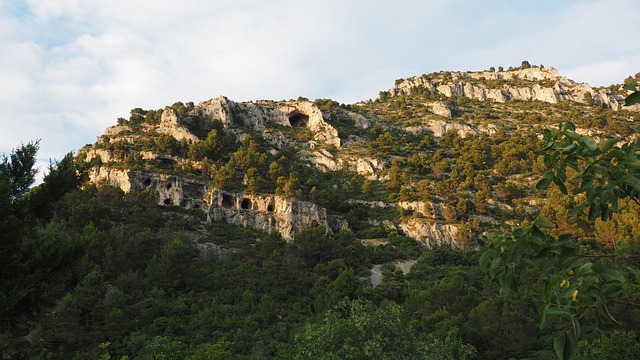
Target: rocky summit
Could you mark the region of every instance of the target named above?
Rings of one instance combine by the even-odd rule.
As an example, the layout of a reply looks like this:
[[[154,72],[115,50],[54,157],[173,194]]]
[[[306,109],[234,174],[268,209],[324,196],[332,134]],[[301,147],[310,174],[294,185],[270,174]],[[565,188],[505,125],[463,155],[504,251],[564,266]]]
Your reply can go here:
[[[208,222],[220,221],[267,231],[277,231],[288,241],[302,230],[322,225],[330,233],[345,227],[368,238],[366,229],[380,228],[382,233],[392,230],[413,238],[426,246],[475,247],[482,231],[500,220],[519,222],[523,215],[539,210],[536,194],[530,191],[533,177],[542,170],[533,142],[539,141],[541,128],[552,128],[562,121],[574,121],[583,133],[598,136],[630,134],[639,108],[622,106],[626,91],[619,85],[606,88],[596,88],[567,79],[552,67],[535,66],[497,71],[440,72],[397,80],[393,89],[381,91],[378,99],[346,105],[327,99],[307,100],[235,102],[223,96],[196,104],[179,102],[158,110],[132,109],[130,119],[119,118],[118,124],[107,128],[95,144],[84,146],[77,157],[92,166],[90,178],[93,183],[113,185],[125,191],[151,191],[160,204],[199,210],[206,213]],[[370,214],[365,223],[352,215],[357,212]],[[513,134],[527,143],[525,149],[519,149]],[[470,143],[477,143],[474,149],[464,149]]]
[[[440,72],[399,80],[375,99],[344,105],[330,99],[236,102],[223,96],[201,102],[177,102],[159,109],[132,108],[129,118],[117,118],[94,143],[51,164],[40,185],[33,187],[38,141],[24,144],[0,159],[0,320],[0,358],[7,359],[529,359],[640,359],[639,327],[640,171],[639,108],[622,104],[640,99],[640,93],[625,90],[640,85],[640,73],[608,87],[594,87],[565,78],[556,69],[524,63],[520,67],[472,72]]]

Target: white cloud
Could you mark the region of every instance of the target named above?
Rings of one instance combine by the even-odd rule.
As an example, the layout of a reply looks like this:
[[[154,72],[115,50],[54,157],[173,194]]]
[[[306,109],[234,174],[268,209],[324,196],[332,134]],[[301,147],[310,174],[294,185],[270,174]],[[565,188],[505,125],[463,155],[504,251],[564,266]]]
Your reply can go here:
[[[60,158],[68,151],[91,141],[119,117],[127,117],[131,107],[160,108],[177,101],[202,101],[222,94],[238,100],[330,97],[348,103],[376,97],[379,91],[388,89],[396,78],[443,70],[477,70],[495,66],[518,66],[523,59],[558,68],[576,81],[615,82],[638,71],[638,32],[632,27],[640,9],[631,1],[622,2],[624,11],[612,11],[610,1],[544,1],[523,3],[503,0],[490,3],[463,1],[337,1],[312,2],[291,0],[273,1],[244,0],[206,1],[129,0],[125,2],[64,0],[13,2],[0,4],[0,77],[0,123],[6,131],[0,132],[0,151],[5,152],[16,146],[16,142],[42,137],[42,156]]]

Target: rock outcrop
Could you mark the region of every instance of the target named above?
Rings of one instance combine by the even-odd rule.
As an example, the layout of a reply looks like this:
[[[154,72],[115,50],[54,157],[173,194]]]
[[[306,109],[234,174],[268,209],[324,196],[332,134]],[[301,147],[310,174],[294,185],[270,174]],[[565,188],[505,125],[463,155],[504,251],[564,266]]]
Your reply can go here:
[[[408,94],[417,88],[425,89],[432,93],[439,93],[447,97],[467,97],[479,101],[492,100],[499,102],[505,102],[511,100],[536,100],[551,103],[556,103],[566,100],[585,103],[587,93],[596,104],[615,110],[623,109],[624,95],[605,89],[595,89],[584,83],[577,83],[560,75],[555,68],[532,67],[527,69],[493,72],[488,71],[478,72],[441,72],[398,80],[395,87],[389,90],[390,95]],[[433,113],[438,113],[435,108]]]
[[[187,208],[204,209],[208,208],[207,197],[209,187],[207,183],[200,181],[183,177],[164,174],[122,170],[106,167],[97,167],[92,169],[89,175],[91,182],[98,184],[105,184],[118,187],[125,192],[134,191],[142,191],[150,187],[154,192],[159,204],[170,205],[175,205]]]
[[[312,131],[314,140],[320,143],[337,147],[341,145],[337,130],[325,121],[322,111],[310,101],[292,101],[281,103],[268,102],[250,103],[236,103],[223,96],[200,103],[196,106],[193,113],[221,120],[225,126],[236,125],[249,127],[261,131],[271,124],[275,124],[288,127],[304,127]]]
[[[174,109],[168,108],[163,111],[161,116],[161,120],[159,128],[157,129],[158,133],[171,135],[174,138],[179,141],[185,139],[188,141],[199,141],[198,137],[192,133],[186,128],[182,125],[179,115]]]
[[[312,227],[323,226],[330,230],[325,209],[315,204],[281,196],[260,196],[229,192],[215,189],[211,191],[208,212],[208,220],[213,221],[222,220],[232,224],[255,228],[265,231],[278,231],[285,240],[293,240],[295,233]]]
[[[457,226],[453,225],[447,225],[431,222],[421,218],[414,218],[402,222],[397,226],[404,234],[413,238],[423,243],[425,246],[430,247],[444,245],[454,248],[459,248],[460,246],[456,242],[456,237],[458,230]]]
[[[326,210],[316,204],[280,196],[261,196],[230,192],[212,188],[209,183],[177,176],[162,174],[123,170],[106,167],[95,167],[90,174],[90,181],[97,184],[105,184],[117,187],[126,192],[133,191],[141,191],[151,188],[158,200],[158,204],[179,206],[190,209],[202,209],[208,214],[208,221],[224,221],[228,223],[254,228],[266,231],[277,231],[287,240],[293,240],[296,233],[306,229],[318,226],[325,226],[330,231]],[[340,226],[344,226],[344,222],[339,222]]]

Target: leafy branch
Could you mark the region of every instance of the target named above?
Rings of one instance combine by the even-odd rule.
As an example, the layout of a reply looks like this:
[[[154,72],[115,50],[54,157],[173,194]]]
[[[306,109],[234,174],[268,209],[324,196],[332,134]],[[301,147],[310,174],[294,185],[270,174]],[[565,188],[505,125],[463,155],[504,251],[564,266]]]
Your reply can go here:
[[[580,253],[577,241],[570,233],[554,237],[547,232],[556,225],[538,217],[531,226],[496,231],[487,236],[487,242],[480,259],[480,265],[489,276],[500,283],[502,293],[518,292],[518,279],[522,269],[536,261],[552,262],[553,266],[542,275],[545,281],[544,295],[537,297],[540,304],[540,329],[546,329],[552,318],[558,319],[566,326],[555,338],[553,346],[558,359],[572,359],[579,340],[585,333],[585,326],[591,331],[604,331],[610,326],[618,323],[608,307],[612,303],[634,303],[640,287],[627,279],[620,270],[614,268],[608,255],[586,256]],[[638,202],[640,191],[640,160],[638,156],[640,143],[638,139],[615,146],[622,141],[616,138],[607,139],[598,144],[594,139],[578,134],[573,123],[564,123],[555,131],[544,129],[544,138],[547,143],[543,148],[545,165],[549,168],[535,186],[540,190],[545,190],[552,184],[556,185],[562,193],[568,194],[567,183],[572,182],[579,184],[571,194],[583,197],[584,202],[574,208],[570,215],[576,216],[588,209],[588,218],[591,222],[598,218],[608,220],[614,212],[618,211],[618,199],[629,198]],[[577,173],[569,179],[567,174],[570,168]],[[634,268],[627,271],[638,273]]]

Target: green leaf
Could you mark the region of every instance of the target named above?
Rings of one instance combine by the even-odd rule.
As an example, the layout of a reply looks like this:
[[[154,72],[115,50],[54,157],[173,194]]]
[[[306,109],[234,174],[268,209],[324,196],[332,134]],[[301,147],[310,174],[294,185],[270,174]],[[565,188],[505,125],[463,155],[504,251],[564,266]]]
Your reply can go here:
[[[578,277],[580,277],[589,276],[594,274],[594,272],[592,269],[593,263],[589,262],[587,262],[580,267],[577,272]]]
[[[596,310],[603,315],[607,317],[608,320],[616,324],[618,324],[618,322],[612,315],[608,309],[606,303],[603,299],[599,299],[596,303]]]
[[[602,272],[602,276],[608,281],[613,281],[623,283],[627,282],[626,281],[623,275],[618,271],[614,269],[606,269]]]
[[[640,191],[640,179],[630,174],[628,174],[623,176],[618,180],[621,182],[627,184],[632,187],[637,191]]]
[[[481,256],[479,262],[481,268],[486,271],[487,267],[487,264],[489,260],[492,255],[492,251],[486,250]]]
[[[572,217],[582,213],[584,209],[586,209],[589,205],[590,204],[586,203],[578,206],[571,211],[569,215],[572,216]]]
[[[628,90],[632,91],[637,92],[637,90],[635,86],[633,84],[627,83],[628,84],[624,84],[623,88],[626,90]]]
[[[497,273],[502,262],[502,260],[500,257],[496,257],[492,262],[489,271],[489,273],[492,278],[496,276]]]
[[[581,336],[581,328],[580,324],[578,320],[575,316],[571,315],[572,326],[573,330],[573,335],[577,341]]]
[[[619,140],[620,139],[614,138],[606,140],[602,145],[601,150],[604,153],[610,150]]]
[[[636,91],[629,95],[625,98],[625,106],[628,106],[640,103],[640,92]]]
[[[551,178],[543,177],[541,180],[540,179],[536,185],[536,189],[539,190],[544,190],[548,188],[551,183],[553,179]]]
[[[571,360],[575,352],[576,347],[577,343],[577,338],[573,337],[573,332],[574,331],[570,330],[557,336],[554,340],[554,344],[553,344],[556,355],[560,360]]]
[[[541,311],[539,329],[542,330],[546,327],[547,323],[547,316],[550,305],[549,304],[545,304],[541,309]]]
[[[567,195],[567,189],[565,185],[562,180],[558,177],[557,177],[553,179],[553,181],[558,187],[562,194]]]
[[[640,159],[639,159],[636,157],[632,157],[630,158],[626,158],[622,160],[622,163],[634,169],[639,169],[640,167]]]
[[[564,154],[568,154],[574,152],[577,147],[577,144],[575,143],[571,143],[570,145],[563,147],[562,151]]]
[[[565,333],[563,333],[559,335],[554,339],[553,345],[556,355],[559,358],[557,359],[564,360],[568,358],[565,355],[565,349],[567,337]]]
[[[547,220],[541,218],[537,218],[534,222],[534,225],[540,228],[545,229],[550,229],[555,227],[555,225],[551,222]]]
[[[581,139],[582,143],[591,151],[596,151],[597,149],[597,145],[595,141],[591,138],[586,136],[583,136]]]

